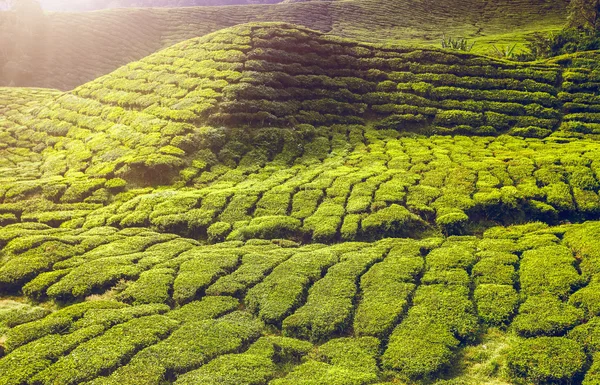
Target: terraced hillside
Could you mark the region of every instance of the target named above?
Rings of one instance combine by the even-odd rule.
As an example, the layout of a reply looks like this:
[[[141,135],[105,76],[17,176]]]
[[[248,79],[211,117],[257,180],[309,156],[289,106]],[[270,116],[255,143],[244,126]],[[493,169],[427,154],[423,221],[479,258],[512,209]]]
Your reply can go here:
[[[0,358],[0,384],[362,384],[595,384],[600,381],[598,280],[600,225],[600,124],[596,53],[586,53],[537,64],[518,64],[449,51],[360,43],[281,22],[241,25],[178,44],[65,93],[35,89],[0,89],[5,106],[0,111]]]
[[[343,1],[319,1],[266,5],[148,9],[121,9],[87,13],[51,13],[39,20],[30,21],[32,25],[27,28],[27,21],[17,21],[8,13],[0,12],[0,35],[10,37],[0,43],[0,85],[55,88],[68,90],[106,74],[129,62],[137,60],[173,44],[227,27],[254,21],[277,21],[298,24],[333,35],[354,38],[363,41],[401,41],[416,44],[438,44],[442,34],[453,36],[464,36],[478,40],[475,49],[484,52],[491,50],[488,43],[505,44],[522,41],[524,35],[531,32],[560,29],[566,20],[566,0],[502,1],[473,0],[449,3],[439,2],[428,3],[399,0],[370,0],[364,1],[347,0]]]

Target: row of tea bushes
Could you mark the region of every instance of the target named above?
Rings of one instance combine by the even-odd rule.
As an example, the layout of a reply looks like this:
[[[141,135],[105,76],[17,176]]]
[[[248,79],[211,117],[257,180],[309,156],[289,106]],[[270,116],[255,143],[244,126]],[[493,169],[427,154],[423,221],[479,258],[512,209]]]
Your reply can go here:
[[[411,378],[425,378],[441,370],[449,365],[456,349],[461,342],[473,337],[476,333],[478,326],[477,318],[470,297],[470,278],[468,272],[475,262],[474,243],[471,239],[448,239],[441,247],[433,250],[425,257],[425,273],[421,279],[422,285],[418,287],[412,299],[412,305],[405,317],[392,333],[386,350],[382,357],[383,366],[387,369],[397,371],[403,376]]]
[[[257,238],[311,239],[317,242],[363,240],[402,236],[414,236],[434,226],[448,235],[475,232],[480,224],[490,221],[508,224],[539,219],[551,223],[566,219],[577,220],[594,217],[600,211],[598,147],[596,141],[519,139],[505,136],[496,139],[473,137],[399,137],[392,131],[378,131],[359,126],[334,126],[332,137],[318,136],[306,145],[290,169],[277,159],[252,168],[241,165],[234,169],[215,166],[189,182],[196,189],[133,190],[117,195],[114,203],[89,213],[84,221],[69,221],[66,225],[89,227],[107,225],[121,227],[149,226],[158,231],[172,232],[213,242]],[[352,147],[338,147],[338,139],[349,138]]]
[[[45,272],[37,271],[9,287],[35,297],[79,298],[85,301],[53,311],[21,305],[7,319],[0,310],[0,319],[6,333],[5,356],[0,359],[0,379],[8,384],[50,383],[59,376],[64,383],[91,382],[101,384],[160,383],[166,379],[188,383],[214,375],[217,379],[234,365],[242,365],[241,377],[253,372],[261,385],[277,376],[282,384],[301,383],[312,378],[330,379],[343,375],[362,385],[383,377],[377,363],[381,359],[383,372],[410,378],[430,377],[447,366],[464,342],[476,340],[481,326],[502,324],[519,334],[507,357],[511,374],[532,382],[569,381],[583,373],[583,362],[596,356],[597,308],[593,291],[597,222],[551,227],[542,223],[488,229],[481,238],[469,236],[415,240],[390,238],[370,243],[349,242],[332,245],[315,244],[302,246],[286,240],[249,240],[206,245],[172,235],[153,233],[145,229],[118,230],[106,227],[92,230],[54,229],[46,226],[26,224],[9,225],[0,229],[0,238],[4,244],[1,269],[6,269],[5,259],[21,258],[22,264],[31,259],[53,258],[52,254],[35,252],[45,245],[62,252],[60,262],[49,262]],[[498,291],[491,294],[499,308],[493,313],[485,313],[492,305],[476,293],[487,286]],[[515,292],[505,297],[500,289],[513,288],[524,301],[512,319],[516,307]],[[93,350],[95,359],[80,363],[77,356]],[[541,353],[533,357],[526,352],[535,345]],[[270,337],[274,331],[297,339]],[[103,299],[83,298],[90,293],[101,294]],[[593,381],[596,369],[587,372],[588,382]],[[308,341],[323,343],[316,351]],[[502,267],[491,271],[489,260]],[[560,369],[554,362],[566,362]]]

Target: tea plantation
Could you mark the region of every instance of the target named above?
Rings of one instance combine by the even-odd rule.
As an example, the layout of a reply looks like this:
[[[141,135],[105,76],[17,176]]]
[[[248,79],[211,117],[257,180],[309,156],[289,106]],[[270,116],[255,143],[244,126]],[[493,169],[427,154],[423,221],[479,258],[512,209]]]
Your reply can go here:
[[[181,42],[69,91],[33,88],[0,88],[0,384],[114,384],[349,385],[600,384],[600,73],[596,51],[526,64],[452,51],[360,42],[285,23],[250,23]]]

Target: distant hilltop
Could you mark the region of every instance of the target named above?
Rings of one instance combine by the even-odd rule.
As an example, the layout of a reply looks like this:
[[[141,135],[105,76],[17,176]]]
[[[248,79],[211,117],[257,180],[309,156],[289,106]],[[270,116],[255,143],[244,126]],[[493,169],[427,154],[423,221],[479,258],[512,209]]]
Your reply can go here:
[[[40,0],[39,3],[45,11],[62,12],[73,12],[92,11],[106,9],[136,7],[140,8],[147,7],[178,7],[201,6],[218,6],[233,5],[256,4],[271,4],[280,3],[282,0]],[[0,1],[0,11],[9,9],[9,1]]]

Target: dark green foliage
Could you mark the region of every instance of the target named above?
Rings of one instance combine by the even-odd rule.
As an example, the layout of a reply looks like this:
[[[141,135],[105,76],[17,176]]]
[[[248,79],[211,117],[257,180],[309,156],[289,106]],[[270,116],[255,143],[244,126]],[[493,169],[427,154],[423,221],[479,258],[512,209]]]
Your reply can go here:
[[[508,351],[507,362],[508,368],[512,376],[521,379],[538,384],[544,383],[561,382],[571,382],[580,374],[586,361],[586,358],[581,346],[576,342],[563,337],[541,337],[537,338],[527,339],[522,340]]]

